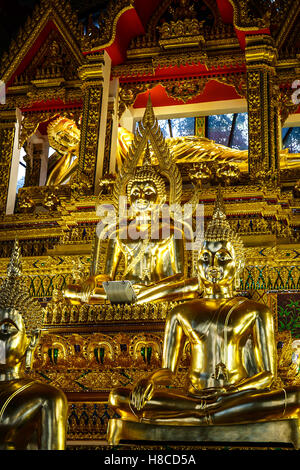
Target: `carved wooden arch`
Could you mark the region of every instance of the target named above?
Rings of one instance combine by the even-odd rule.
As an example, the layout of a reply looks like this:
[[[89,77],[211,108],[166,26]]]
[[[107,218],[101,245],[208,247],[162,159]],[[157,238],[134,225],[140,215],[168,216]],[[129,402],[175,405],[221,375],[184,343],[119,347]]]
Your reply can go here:
[[[46,334],[41,337],[40,341],[35,354],[35,367],[39,367],[49,365],[49,358],[48,353],[49,349],[54,349],[55,347],[62,352],[62,357],[58,357],[57,363],[51,365],[59,366],[63,366],[67,364],[69,359],[72,352],[71,344],[69,342],[67,338],[58,335]]]
[[[267,27],[269,23],[268,16],[264,18],[255,18],[251,13],[250,3],[249,0],[227,0],[231,5],[233,9],[233,23],[235,27],[239,29],[244,31],[258,29],[262,28]]]

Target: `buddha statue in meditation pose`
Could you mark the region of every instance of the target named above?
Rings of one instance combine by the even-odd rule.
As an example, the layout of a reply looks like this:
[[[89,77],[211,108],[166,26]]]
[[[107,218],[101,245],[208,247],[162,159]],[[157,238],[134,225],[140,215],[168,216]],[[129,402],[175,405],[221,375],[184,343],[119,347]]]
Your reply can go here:
[[[221,195],[219,192],[212,219],[206,230],[197,261],[198,278],[204,289],[203,297],[179,303],[168,314],[165,325],[162,367],[141,379],[131,388],[118,388],[111,391],[109,398],[109,405],[120,415],[121,419],[112,421],[108,435],[109,442],[113,442],[119,423],[126,421],[154,425],[185,426],[205,426],[250,423],[291,418],[299,419],[300,409],[300,387],[290,386],[283,388],[276,388],[276,349],[272,314],[267,306],[234,294],[235,280],[243,266],[244,248],[241,239],[231,228],[226,218]],[[186,340],[190,342],[191,352],[190,365],[188,373],[188,385],[182,389],[176,389],[173,382],[181,357]]]
[[[17,241],[8,267],[7,276],[0,287],[0,450],[63,450],[65,446],[67,411],[67,401],[65,395],[55,387],[32,380],[25,370],[30,369],[34,351],[38,343],[39,334],[43,318],[42,310],[37,301],[29,297],[24,282],[21,277],[20,249]]]
[[[138,303],[185,298],[196,295],[197,279],[190,281],[188,286],[184,280],[185,274],[185,231],[169,217],[165,223],[162,210],[167,198],[166,179],[169,183],[169,208],[181,202],[182,183],[179,171],[172,159],[152,109],[151,103],[149,100],[144,117],[130,149],[126,163],[119,173],[114,188],[114,205],[117,223],[104,225],[97,233],[90,276],[80,285],[73,284],[65,288],[63,295],[73,303],[100,303],[107,298],[102,285],[103,281],[115,280],[121,257],[125,260],[122,279],[132,282]],[[129,209],[126,216],[120,215],[120,201],[123,196],[128,202]],[[104,239],[108,240],[104,270],[99,269],[103,255],[101,248]],[[158,169],[152,166],[150,145],[160,164]]]

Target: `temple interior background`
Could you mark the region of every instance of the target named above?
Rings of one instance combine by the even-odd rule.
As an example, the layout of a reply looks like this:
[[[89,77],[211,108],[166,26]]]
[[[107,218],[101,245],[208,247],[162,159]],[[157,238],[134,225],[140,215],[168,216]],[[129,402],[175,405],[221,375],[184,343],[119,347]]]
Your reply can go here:
[[[189,202],[197,185],[198,202],[204,205],[204,225],[211,219],[217,188],[221,185],[228,222],[241,236],[246,248],[246,264],[238,286],[241,294],[268,305],[273,312],[276,328],[278,379],[285,385],[300,385],[300,264],[300,2],[292,0],[134,0],[39,0],[13,0],[0,3],[0,277],[4,278],[15,240],[19,240],[22,252],[23,273],[30,295],[38,300],[46,312],[42,335],[34,360],[33,377],[64,390],[69,404],[67,444],[69,448],[105,448],[107,423],[114,415],[107,402],[109,392],[114,387],[131,385],[144,374],[160,366],[165,318],[173,303],[147,303],[143,305],[73,305],[61,294],[66,285],[79,283],[88,276],[93,259],[99,204],[112,204],[115,180],[124,163],[150,96],[154,112],[182,179],[181,203]],[[178,384],[183,383],[188,367],[189,352],[188,344],[178,374]],[[195,275],[195,254],[188,252],[186,259],[186,276]],[[100,273],[104,268],[106,246],[104,242],[100,258]],[[122,261],[115,278],[122,279]]]

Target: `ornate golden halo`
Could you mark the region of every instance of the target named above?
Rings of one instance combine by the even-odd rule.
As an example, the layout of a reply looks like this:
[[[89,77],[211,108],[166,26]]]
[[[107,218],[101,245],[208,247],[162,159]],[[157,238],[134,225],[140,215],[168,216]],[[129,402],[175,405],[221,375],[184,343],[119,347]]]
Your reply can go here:
[[[17,310],[23,318],[26,331],[28,333],[42,328],[44,316],[44,309],[42,309],[39,303],[33,298],[29,296],[27,288],[22,277],[21,255],[20,248],[18,241],[16,239],[10,261],[7,270],[7,276],[2,283],[0,287],[0,309],[6,309]]]

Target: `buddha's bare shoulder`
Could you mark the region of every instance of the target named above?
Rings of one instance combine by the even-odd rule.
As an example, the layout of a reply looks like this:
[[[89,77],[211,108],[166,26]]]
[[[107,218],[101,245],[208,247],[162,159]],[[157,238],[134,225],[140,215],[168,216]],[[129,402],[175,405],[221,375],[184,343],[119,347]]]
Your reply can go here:
[[[266,304],[249,299],[245,297],[237,297],[236,300],[237,300],[238,308],[241,309],[255,312],[263,314],[271,314],[270,308],[266,305]]]
[[[222,307],[224,304],[224,300],[221,300],[202,298],[187,301],[177,305],[168,313],[173,315],[185,313],[186,314],[189,312],[193,313],[197,311],[199,315],[200,314],[211,313]],[[262,303],[257,302],[252,300],[245,297],[235,297],[235,303],[231,304],[237,314],[240,312],[252,312],[262,316],[273,316],[268,306]]]
[[[28,394],[31,394],[39,396],[40,398],[44,398],[45,400],[56,401],[61,401],[65,402],[67,400],[65,394],[59,389],[49,384],[46,384],[39,381],[32,381],[29,388],[26,390],[28,390]]]
[[[197,313],[199,315],[207,313],[211,314],[211,312],[215,311],[217,307],[216,302],[208,301],[208,299],[200,298],[198,299],[194,299],[181,303],[177,305],[169,312],[169,316],[176,315],[180,315],[185,314],[185,315]]]

